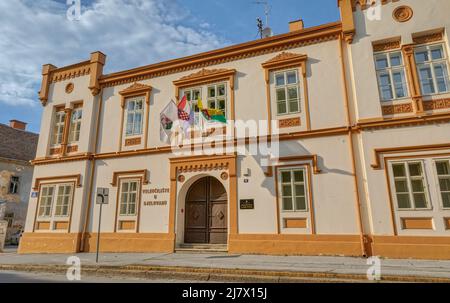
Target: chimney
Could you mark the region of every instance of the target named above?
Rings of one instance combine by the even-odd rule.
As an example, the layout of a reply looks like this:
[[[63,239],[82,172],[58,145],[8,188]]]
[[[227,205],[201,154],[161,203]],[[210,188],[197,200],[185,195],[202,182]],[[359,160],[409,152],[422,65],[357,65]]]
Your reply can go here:
[[[27,123],[17,120],[11,120],[9,121],[10,123],[10,127],[16,129],[25,131],[26,129],[26,127]]]
[[[304,23],[303,19],[300,19],[295,21],[289,22],[289,30],[290,32],[297,31],[304,29]]]

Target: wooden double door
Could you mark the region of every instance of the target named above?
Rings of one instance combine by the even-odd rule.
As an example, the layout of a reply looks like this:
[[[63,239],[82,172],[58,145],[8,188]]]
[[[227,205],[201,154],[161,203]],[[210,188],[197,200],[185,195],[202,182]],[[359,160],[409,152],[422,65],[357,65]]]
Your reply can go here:
[[[187,194],[185,204],[185,243],[212,244],[227,244],[227,229],[228,223],[227,206],[228,202],[226,190],[222,184],[215,177],[205,177],[193,183]]]

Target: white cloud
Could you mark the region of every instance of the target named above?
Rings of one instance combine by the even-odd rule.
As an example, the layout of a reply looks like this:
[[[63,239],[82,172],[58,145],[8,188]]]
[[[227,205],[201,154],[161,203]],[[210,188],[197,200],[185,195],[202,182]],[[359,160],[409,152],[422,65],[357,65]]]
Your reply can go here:
[[[188,55],[220,47],[226,44],[205,26],[189,27],[186,21],[196,18],[174,0],[95,0],[89,3],[82,0],[83,7],[80,21],[69,21],[66,17],[67,6],[64,1],[58,2],[51,0],[9,0],[0,2],[0,102],[9,106],[20,105],[37,105],[37,93],[40,83],[42,65],[47,63],[62,66],[88,59],[91,52],[99,50],[108,55],[106,72],[116,71]]]

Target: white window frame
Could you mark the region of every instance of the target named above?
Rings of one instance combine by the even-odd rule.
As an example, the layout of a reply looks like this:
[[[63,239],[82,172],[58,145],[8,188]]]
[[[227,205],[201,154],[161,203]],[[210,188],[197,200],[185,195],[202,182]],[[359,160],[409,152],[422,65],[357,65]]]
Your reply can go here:
[[[140,96],[138,97],[126,98],[126,115],[125,132],[125,136],[128,137],[139,136],[143,134],[144,111],[145,103],[145,96]],[[140,113],[140,117],[141,115],[140,124],[136,123],[136,118]],[[136,104],[141,101],[141,108],[139,109],[136,108]],[[129,105],[133,101],[134,105],[133,109],[129,109]],[[131,114],[133,117],[133,121],[134,122],[130,123],[129,118]],[[129,126],[131,125],[131,132],[129,132]]]
[[[409,87],[408,80],[406,72],[405,63],[402,52],[399,50],[394,50],[396,51],[378,52],[374,53],[375,68],[376,72],[378,88],[379,93],[381,102],[387,102],[396,100],[400,100],[404,99],[409,98]],[[389,81],[390,91],[392,95],[392,99],[384,99],[383,91],[380,78],[381,75],[386,75],[386,73],[389,77]],[[404,96],[398,96],[396,86],[394,82],[394,73],[398,71],[402,72],[404,82],[401,83],[404,91]],[[379,57],[385,56],[388,64],[387,68],[378,68],[377,63]],[[397,66],[392,66],[391,60],[391,56],[396,54],[400,54],[401,64]]]
[[[141,184],[141,180],[139,179],[121,179],[120,182],[118,213],[118,217],[123,217],[127,218],[132,217],[137,217],[138,215],[138,210],[140,198]],[[129,213],[130,204],[134,204],[130,202],[130,196],[135,193],[134,209],[134,213]],[[127,202],[123,204],[122,197],[124,193],[124,184],[128,182],[128,189],[125,193],[127,196]],[[129,190],[131,183],[136,183],[136,190],[132,191]],[[122,205],[126,203],[126,212],[122,214]]]
[[[434,159],[433,162],[433,171],[435,178],[437,194],[439,198],[440,202],[440,205],[443,210],[450,210],[450,206],[446,207],[445,205],[444,207],[444,202],[442,196],[442,191],[440,185],[440,180],[442,177],[446,178],[450,178],[450,174],[448,175],[438,175],[437,167],[437,163],[440,162],[447,162],[450,169],[450,158],[443,158],[439,159]]]
[[[289,69],[283,70],[273,72],[274,94],[275,104],[277,116],[282,116],[294,114],[301,113],[301,95],[299,73],[298,69]],[[297,91],[297,99],[289,99],[289,89],[294,87]],[[285,101],[279,101],[277,91],[284,88],[285,92]],[[288,84],[288,73],[293,73],[291,72],[295,73],[296,79],[295,83]],[[286,112],[284,113],[279,112],[278,104],[284,102],[286,107]],[[284,79],[284,85],[277,85],[277,75],[283,75]],[[297,110],[291,112],[290,103],[297,100]]]
[[[56,185],[43,185],[40,190],[39,204],[37,217],[40,219],[49,219],[52,217],[52,213],[54,198],[55,197]],[[46,203],[44,207],[43,204],[43,199],[46,198],[46,202],[48,201],[47,198],[50,198],[50,204]],[[42,208],[49,209],[49,214],[46,213],[45,209],[44,214],[41,214],[41,210]],[[48,190],[49,188],[53,188],[52,195],[48,195]],[[47,193],[44,197],[44,189],[47,188]]]
[[[79,142],[80,135],[81,129],[82,118],[83,112],[83,107],[79,107],[72,110],[70,125],[69,138],[69,143],[74,143]]]
[[[416,66],[420,84],[422,94],[427,96],[430,95],[434,95],[445,94],[450,92],[450,85],[449,64],[446,46],[444,43],[438,43],[436,44],[428,44],[422,45],[415,47],[414,51],[414,55],[416,59]],[[432,81],[434,92],[430,93],[425,93],[420,71],[421,67],[425,66],[430,67],[432,79],[427,79]],[[435,70],[435,66],[441,65],[442,63],[445,67],[445,71],[446,75],[445,82],[447,90],[439,93],[438,83]],[[442,51],[443,58],[433,60],[432,55],[432,50],[436,49],[441,47]],[[417,60],[417,53],[422,52],[427,51],[428,60],[420,63]]]
[[[198,98],[194,99],[193,96],[194,92],[198,92],[199,96],[199,97],[202,101],[202,87],[192,87],[190,88],[186,88],[182,90],[182,96],[186,96],[187,97],[187,101],[191,103],[191,109],[194,113],[194,126],[198,126],[200,123],[200,112],[198,106],[197,107],[198,102]]]
[[[57,218],[68,218],[70,217],[73,200],[74,187],[74,183],[62,183],[58,184],[46,184],[42,185],[40,189],[40,193],[38,211],[37,215],[38,219],[42,219],[51,220]],[[56,209],[58,205],[59,191],[60,187],[70,187],[71,189],[69,194],[63,194],[63,199],[64,196],[68,197],[68,201],[67,214],[63,215],[56,215]],[[52,197],[49,205],[50,211],[50,215],[40,215],[40,211],[43,206],[42,205],[44,188],[53,188],[53,194],[50,196],[48,194],[44,197]],[[48,208],[48,206],[45,207]]]
[[[182,96],[189,92],[192,94],[193,91],[200,91],[200,96],[204,109],[213,109],[209,107],[211,101],[215,102],[215,109],[219,109],[218,104],[218,100],[225,100],[225,107],[224,114],[227,120],[229,119],[229,113],[228,86],[228,82],[220,82],[212,83],[200,86],[195,86],[184,88],[180,91]],[[194,122],[194,126],[202,128],[202,123],[200,117],[201,113],[198,111],[198,99],[196,100],[189,100],[193,109],[195,114]],[[225,96],[217,96],[217,87],[223,85],[225,90]],[[210,87],[214,87],[216,95],[215,97],[208,97],[209,89]],[[214,127],[217,125],[223,125],[219,122],[215,123],[213,122],[209,122],[208,127]],[[204,98],[201,96],[207,96]]]
[[[65,124],[65,120],[66,114],[64,110],[58,110],[57,112],[56,110],[54,117],[54,121],[52,130],[51,145],[54,146],[59,146],[61,145],[64,138]]]
[[[425,161],[421,160],[403,160],[393,161],[389,162],[390,174],[391,185],[393,198],[395,202],[395,210],[400,212],[411,211],[431,211],[433,208],[429,185],[427,178],[427,172],[426,168]],[[425,199],[428,207],[422,208],[416,208],[415,200],[413,196],[414,192],[412,190],[412,180],[419,177],[415,177],[411,178],[409,167],[409,164],[416,164],[418,163],[421,165]],[[406,178],[408,188],[408,192],[410,204],[410,208],[400,208],[397,196],[397,192],[395,184],[395,181],[400,178]],[[394,172],[393,166],[397,164],[404,164],[406,177],[395,177]]]
[[[280,211],[283,213],[309,213],[309,198],[310,200],[308,189],[309,191],[308,176],[308,169],[304,166],[293,166],[291,167],[286,167],[278,168],[278,187],[280,206]],[[283,200],[286,196],[283,195],[283,185],[291,185],[291,194],[290,198],[292,199],[292,209],[290,210],[284,209],[284,205]],[[296,194],[295,185],[303,185],[304,189],[305,209],[297,209],[296,200],[297,197],[304,197]],[[294,176],[294,171],[302,171],[303,175],[303,182],[296,182]],[[291,176],[290,184],[283,182],[282,177],[282,172],[290,172]]]
[[[228,110],[227,109],[228,100],[227,87],[227,83],[223,82],[224,83],[219,83],[211,84],[206,86],[207,94],[206,93],[207,98],[206,103],[207,108],[210,109],[222,110],[224,113],[225,117],[227,117]],[[224,95],[218,96],[218,89],[219,85],[224,87]],[[224,109],[220,109],[219,105],[219,101],[221,101],[222,99],[225,103]],[[213,97],[209,96],[210,88],[213,88],[215,92],[215,96]],[[210,107],[210,102],[214,102],[215,105],[214,108]]]
[[[64,183],[62,184],[58,184],[56,193],[55,197],[56,201],[55,200],[54,206],[53,217],[58,218],[68,218],[70,215],[72,202],[73,192],[74,188],[72,183]],[[57,208],[59,207],[63,208],[66,204],[67,208],[67,213],[65,214],[57,214]],[[61,196],[59,193],[61,188],[65,188]],[[69,194],[64,191],[66,188],[70,188]],[[67,198],[67,203],[65,203],[65,198]],[[60,201],[60,197],[61,199],[61,204]]]

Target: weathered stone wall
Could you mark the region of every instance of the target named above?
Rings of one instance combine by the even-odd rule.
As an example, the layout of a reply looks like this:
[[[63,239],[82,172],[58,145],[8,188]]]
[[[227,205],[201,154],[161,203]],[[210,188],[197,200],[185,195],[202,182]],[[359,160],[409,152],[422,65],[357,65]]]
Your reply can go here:
[[[0,204],[2,204],[2,214],[0,214],[0,221],[5,216],[12,213],[14,216],[12,220],[12,225],[7,230],[6,243],[9,243],[12,235],[19,231],[24,229],[29,198],[32,185],[33,167],[24,162],[8,162],[0,162]],[[19,189],[17,194],[11,194],[10,191],[11,176],[15,176],[19,177]]]

